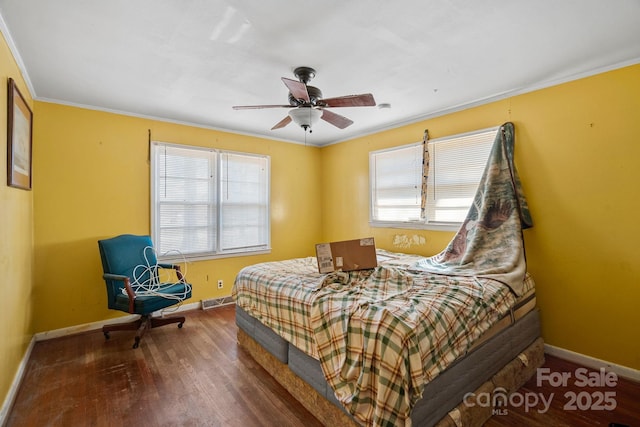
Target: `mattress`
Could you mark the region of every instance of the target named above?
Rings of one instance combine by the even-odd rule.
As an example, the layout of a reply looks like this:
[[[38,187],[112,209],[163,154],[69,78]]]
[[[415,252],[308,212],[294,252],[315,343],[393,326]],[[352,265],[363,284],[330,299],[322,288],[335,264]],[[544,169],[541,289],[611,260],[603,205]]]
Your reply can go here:
[[[283,363],[288,363],[291,349],[296,353],[296,357],[302,354],[308,359],[317,361],[317,359],[309,355],[305,351],[298,348],[287,341],[257,319],[249,314],[240,307],[236,306],[236,325],[243,330],[260,344],[263,348],[274,356]],[[480,337],[470,348],[469,352],[480,346],[486,341],[512,325],[530,312],[535,310],[536,306],[535,291],[532,280],[527,280],[527,292],[523,296],[519,298],[513,308]],[[322,382],[326,383],[324,376],[320,371]],[[330,397],[335,399],[332,392]]]
[[[313,340],[314,328],[311,323],[312,313],[312,303],[319,293],[328,289],[337,289],[341,286],[365,280],[370,273],[370,270],[324,274],[318,273],[316,258],[308,257],[253,265],[241,270],[236,278],[232,291],[232,295],[237,304],[289,342],[313,357],[318,358],[317,349]],[[406,269],[425,258],[420,256],[395,253],[377,249],[379,266],[395,269]],[[527,272],[523,282],[525,295],[506,302],[513,306],[534,291],[534,281]]]
[[[317,273],[316,259],[301,259],[255,265],[244,269],[237,276],[233,292],[238,308],[238,325],[281,362],[289,364],[291,369],[302,374],[313,371],[301,367],[302,354],[310,360],[318,359],[323,366],[318,375],[305,378],[322,395],[331,400],[337,399],[362,422],[368,423],[375,418],[381,424],[406,419],[426,386],[453,363],[510,327],[535,306],[534,281],[527,275],[523,283],[524,295],[518,298],[503,284],[494,280],[471,277],[453,277],[415,272],[410,269],[422,257],[383,252],[378,269],[323,275]]]

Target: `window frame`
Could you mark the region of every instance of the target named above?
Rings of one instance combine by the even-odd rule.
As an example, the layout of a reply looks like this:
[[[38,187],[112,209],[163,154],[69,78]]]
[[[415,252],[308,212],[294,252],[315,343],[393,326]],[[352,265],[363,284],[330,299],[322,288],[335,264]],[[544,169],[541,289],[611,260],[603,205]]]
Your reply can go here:
[[[419,165],[420,174],[416,177],[416,185],[421,185],[422,180],[421,176],[423,156],[422,152],[423,146],[423,142],[414,142],[409,144],[373,151],[369,153],[369,193],[370,197],[369,210],[369,225],[373,227],[401,228],[422,228],[421,225],[423,222],[421,218],[414,220],[403,221],[393,220],[382,220],[374,218],[377,197],[374,197],[374,193],[377,193],[378,188],[376,179],[376,161],[375,156],[379,154],[382,155],[408,149],[414,149],[420,152],[420,167]],[[420,216],[420,206],[417,204],[418,216]]]
[[[271,175],[270,171],[271,161],[270,156],[262,154],[250,153],[206,147],[170,143],[159,141],[151,141],[150,150],[150,200],[151,236],[154,243],[159,242],[159,208],[161,201],[158,200],[157,193],[159,189],[157,163],[161,157],[158,151],[160,147],[169,147],[196,152],[202,152],[209,153],[200,157],[202,158],[209,157],[208,161],[216,164],[209,163],[210,179],[210,188],[207,203],[211,214],[215,216],[215,224],[209,226],[215,228],[215,248],[210,251],[183,254],[173,252],[166,254],[157,253],[158,259],[164,262],[209,260],[214,259],[265,254],[271,253],[271,220],[270,197]],[[264,160],[266,182],[264,182],[266,203],[264,203],[265,214],[264,221],[265,226],[266,242],[262,245],[230,250],[221,250],[222,232],[224,226],[223,220],[221,198],[223,194],[222,186],[224,182],[222,178],[223,171],[222,164],[224,154],[254,157]]]
[[[415,229],[451,231],[457,231],[463,222],[447,222],[431,220],[424,216],[417,220],[404,221],[396,220],[379,220],[374,218],[374,212],[375,208],[374,204],[376,185],[375,183],[374,156],[381,153],[413,147],[419,147],[422,151],[424,146],[424,141],[421,141],[394,147],[369,152],[369,193],[370,197],[369,210],[369,226],[376,228],[392,228]],[[471,136],[478,134],[493,132],[492,138],[487,141],[487,160],[500,127],[495,125],[495,127],[485,128],[439,138],[427,140],[427,144],[440,144]],[[422,168],[418,179],[422,183]],[[478,178],[478,185],[482,175],[482,173]],[[422,194],[423,189],[421,185],[420,192]],[[433,158],[431,158],[429,163],[433,162]],[[424,153],[422,156],[424,162]]]

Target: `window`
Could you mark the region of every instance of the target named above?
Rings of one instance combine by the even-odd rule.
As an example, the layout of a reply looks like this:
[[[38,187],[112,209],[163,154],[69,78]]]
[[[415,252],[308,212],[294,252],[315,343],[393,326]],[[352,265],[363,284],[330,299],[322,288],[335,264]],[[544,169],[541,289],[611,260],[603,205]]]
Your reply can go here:
[[[472,202],[487,161],[498,127],[479,131],[428,141],[429,167],[425,193],[423,193],[423,143],[416,143],[391,149],[370,152],[370,190],[371,195],[370,216],[372,226],[456,229],[465,218]],[[422,211],[423,199],[425,207]]]
[[[423,157],[423,147],[422,142],[397,148],[370,153],[371,217],[374,221],[390,222],[402,222],[419,221],[421,217],[421,197]]]
[[[152,237],[159,255],[163,259],[183,257],[190,259],[201,259],[234,254],[263,252],[270,250],[269,205],[269,169],[270,161],[268,156],[240,153],[204,148],[153,142],[151,149],[151,209]]]

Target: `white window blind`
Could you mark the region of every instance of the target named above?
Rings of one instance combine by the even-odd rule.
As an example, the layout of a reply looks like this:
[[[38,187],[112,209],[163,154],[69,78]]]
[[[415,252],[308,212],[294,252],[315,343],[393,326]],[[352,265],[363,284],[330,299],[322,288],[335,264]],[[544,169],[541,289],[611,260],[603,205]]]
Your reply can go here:
[[[371,208],[371,216],[374,221],[399,221],[404,222],[420,220],[421,210],[422,144],[413,144],[394,149],[375,152],[370,155]]]
[[[221,195],[220,199],[221,209],[221,250],[230,251],[264,249],[268,242],[268,217],[268,170],[265,158],[261,156],[253,156],[231,153],[221,153]]]
[[[174,257],[179,255],[188,258],[204,258],[231,253],[253,252],[269,249],[269,156],[227,152],[197,147],[183,146],[154,142],[151,148],[152,237],[160,257]]]
[[[426,194],[422,194],[423,164],[423,142],[370,153],[370,223],[375,226],[407,227],[458,226],[464,219],[470,207],[488,158],[498,128],[494,128],[428,141],[428,147],[430,160]],[[426,209],[423,217],[421,211],[422,197],[426,197]]]
[[[426,217],[429,222],[444,223],[461,223],[466,217],[484,170],[497,130],[496,128],[483,131],[440,139],[428,142],[428,148],[430,156],[429,174],[427,181],[427,202]]]

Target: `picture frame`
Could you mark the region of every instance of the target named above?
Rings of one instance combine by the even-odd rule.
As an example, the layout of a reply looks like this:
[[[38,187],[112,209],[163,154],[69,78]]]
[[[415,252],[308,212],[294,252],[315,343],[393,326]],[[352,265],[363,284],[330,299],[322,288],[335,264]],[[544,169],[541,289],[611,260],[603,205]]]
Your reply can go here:
[[[8,186],[29,190],[32,188],[32,136],[33,114],[29,106],[19,90],[14,80],[11,78],[8,79],[8,108],[7,137],[7,182]]]

